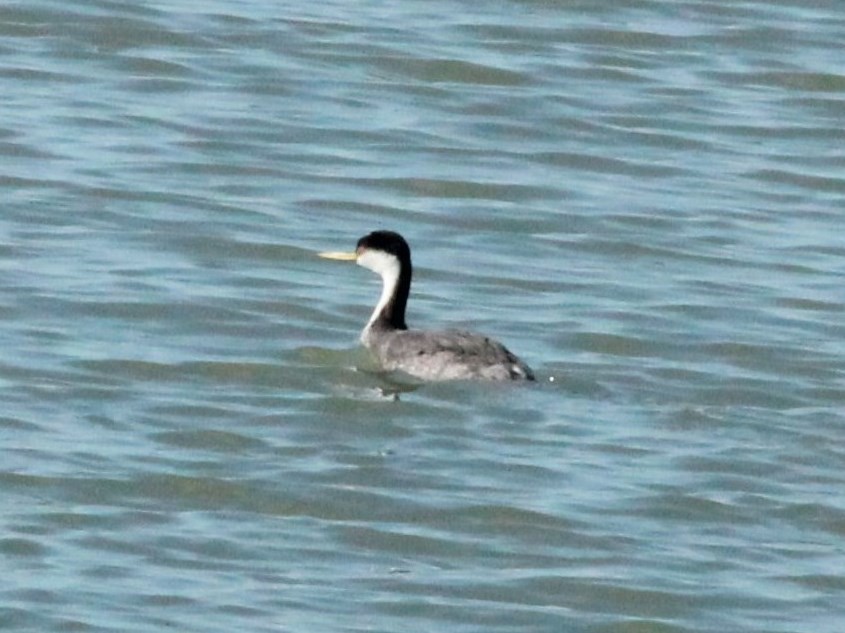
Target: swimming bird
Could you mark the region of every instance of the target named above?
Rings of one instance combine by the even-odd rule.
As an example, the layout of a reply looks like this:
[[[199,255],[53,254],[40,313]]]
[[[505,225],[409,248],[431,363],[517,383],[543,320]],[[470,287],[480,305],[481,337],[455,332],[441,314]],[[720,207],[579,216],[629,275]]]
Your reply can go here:
[[[329,259],[352,261],[379,274],[383,282],[382,293],[369,320],[361,333],[360,340],[386,371],[400,371],[415,378],[427,381],[459,379],[510,380],[534,380],[533,372],[528,366],[499,342],[480,334],[457,330],[433,331],[408,329],[405,318],[412,277],[411,248],[400,234],[390,231],[379,230],[360,238],[354,252],[322,252],[318,256]]]

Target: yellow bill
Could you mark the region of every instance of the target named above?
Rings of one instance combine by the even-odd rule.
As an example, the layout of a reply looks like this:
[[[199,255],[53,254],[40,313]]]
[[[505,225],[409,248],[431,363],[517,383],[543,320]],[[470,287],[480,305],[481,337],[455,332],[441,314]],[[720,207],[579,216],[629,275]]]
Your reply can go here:
[[[317,255],[322,258],[344,261],[356,261],[358,256],[356,252],[322,252]]]

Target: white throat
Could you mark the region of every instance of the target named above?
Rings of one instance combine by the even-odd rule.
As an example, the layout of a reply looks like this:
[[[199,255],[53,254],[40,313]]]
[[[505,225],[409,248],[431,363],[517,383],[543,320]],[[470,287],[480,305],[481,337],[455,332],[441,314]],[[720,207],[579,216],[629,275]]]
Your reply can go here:
[[[383,251],[371,250],[366,250],[357,258],[357,264],[375,272],[381,276],[383,283],[381,296],[361,336],[363,342],[369,331],[380,314],[395,293],[400,274],[400,263],[396,257]]]

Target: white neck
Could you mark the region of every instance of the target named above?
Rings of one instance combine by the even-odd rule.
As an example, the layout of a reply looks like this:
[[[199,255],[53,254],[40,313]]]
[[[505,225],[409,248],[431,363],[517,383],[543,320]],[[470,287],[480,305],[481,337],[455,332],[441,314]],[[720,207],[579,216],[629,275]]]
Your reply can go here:
[[[367,250],[357,259],[357,264],[377,273],[382,277],[383,285],[381,296],[370,318],[361,335],[362,340],[364,339],[382,311],[394,295],[399,280],[400,270],[399,260],[394,256],[384,252]]]

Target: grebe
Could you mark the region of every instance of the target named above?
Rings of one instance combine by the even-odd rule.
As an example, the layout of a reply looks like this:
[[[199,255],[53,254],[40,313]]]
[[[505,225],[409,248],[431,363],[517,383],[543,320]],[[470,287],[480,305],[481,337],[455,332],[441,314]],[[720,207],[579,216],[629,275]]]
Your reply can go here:
[[[379,274],[384,282],[381,296],[360,337],[362,344],[372,352],[384,370],[401,372],[426,381],[459,379],[512,380],[535,380],[532,370],[502,344],[481,334],[458,330],[436,331],[409,330],[405,321],[405,313],[411,284],[412,270],[410,249],[405,239],[397,233],[389,231],[375,231],[358,240],[355,252],[319,252],[320,257],[337,260],[352,261]]]

